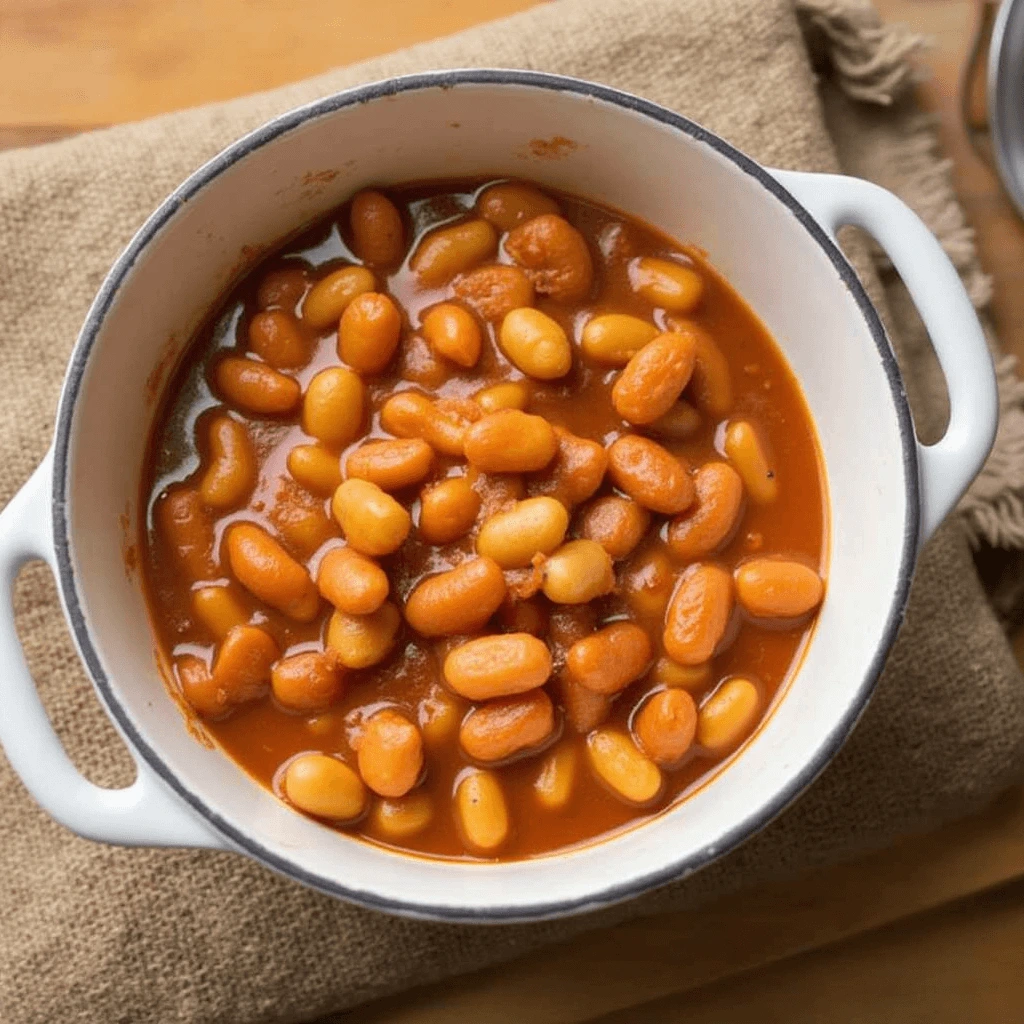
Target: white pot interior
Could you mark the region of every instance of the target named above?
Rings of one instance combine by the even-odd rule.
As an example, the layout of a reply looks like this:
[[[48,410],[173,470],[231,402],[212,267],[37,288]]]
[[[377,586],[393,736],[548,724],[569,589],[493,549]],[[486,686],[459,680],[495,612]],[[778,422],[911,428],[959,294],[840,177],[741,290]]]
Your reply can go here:
[[[831,754],[858,708],[883,647],[906,553],[907,471],[892,383],[861,308],[829,256],[788,206],[711,144],[607,99],[532,85],[464,82],[453,87],[420,87],[326,110],[237,157],[165,218],[126,275],[98,331],[74,403],[68,456],[67,509],[75,584],[93,647],[131,730],[190,794],[270,859],[319,886],[408,911],[471,916],[525,916],[592,904],[635,892],[641,881],[696,866],[763,822]],[[778,707],[737,758],[687,801],[644,825],[581,849],[524,862],[489,864],[441,862],[390,853],[320,826],[288,809],[219,752],[196,743],[158,674],[139,579],[124,573],[122,515],[129,508],[135,531],[139,477],[155,407],[147,380],[176,361],[199,322],[252,257],[366,185],[476,174],[520,176],[612,204],[708,251],[709,258],[764,320],[802,382],[824,450],[832,518],[829,592],[804,664]],[[531,139],[571,139],[556,158],[534,156]]]

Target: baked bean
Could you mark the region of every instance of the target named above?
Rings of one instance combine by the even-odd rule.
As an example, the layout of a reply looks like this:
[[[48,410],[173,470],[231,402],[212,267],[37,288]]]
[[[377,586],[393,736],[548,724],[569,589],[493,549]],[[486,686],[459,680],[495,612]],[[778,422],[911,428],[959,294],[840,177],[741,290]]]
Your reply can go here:
[[[589,761],[592,769],[599,779],[618,797],[628,803],[636,805],[645,805],[655,800],[661,793],[663,786],[663,776],[658,766],[641,752],[629,736],[612,728],[595,729],[587,738],[586,747]]]
[[[507,381],[490,386],[478,392],[473,396],[475,401],[486,414],[506,409],[524,410],[529,402],[530,392],[525,382],[519,381]]]
[[[507,314],[516,308],[532,306],[535,298],[533,284],[519,267],[496,264],[476,268],[459,277],[453,285],[455,296],[470,307],[483,319],[490,322],[500,323]]]
[[[663,640],[666,653],[675,661],[685,666],[699,665],[710,659],[723,638],[731,616],[733,604],[732,578],[726,570],[711,563],[696,563],[683,573],[667,611]]]
[[[434,812],[432,800],[429,793],[421,790],[401,798],[379,800],[372,809],[370,819],[371,826],[377,833],[387,839],[394,841],[406,840],[423,831],[432,821]]]
[[[669,320],[668,325],[671,330],[690,333],[694,337],[696,346],[694,367],[687,392],[699,410],[716,419],[726,416],[731,410],[733,403],[733,391],[728,361],[709,333],[694,323],[683,320]]]
[[[728,464],[721,462],[708,462],[695,473],[694,480],[697,496],[695,504],[690,510],[672,520],[667,533],[667,541],[674,554],[683,559],[694,560],[712,553],[725,544],[734,531],[739,520],[743,497],[743,484],[739,476]]]
[[[629,423],[648,424],[660,418],[671,410],[688,382],[694,366],[695,344],[690,335],[668,331],[649,342],[634,355],[619,376],[612,390],[613,405],[620,416]]]
[[[455,457],[462,457],[466,432],[472,421],[466,416],[452,409],[444,408],[417,392],[404,391],[387,399],[380,414],[382,428],[400,438],[419,438],[424,440],[440,454]]]
[[[240,625],[232,628],[220,644],[213,664],[212,679],[219,692],[223,691],[227,704],[239,704],[263,696],[271,679],[271,668],[279,656],[279,650],[272,637],[260,627]]]
[[[458,477],[444,480],[423,490],[420,496],[420,508],[419,531],[425,541],[439,546],[450,543],[467,534],[475,522],[481,506],[481,499],[466,478]]]
[[[509,312],[502,321],[499,333],[500,346],[505,354],[519,370],[531,377],[542,380],[552,380],[565,376],[572,367],[572,350],[569,340],[560,324],[545,313],[531,307],[520,307]]]
[[[330,448],[340,449],[351,443],[361,430],[364,416],[364,386],[358,375],[345,367],[330,367],[319,372],[310,381],[303,401],[302,418],[303,430]]]
[[[452,569],[423,579],[408,596],[405,607],[405,616],[411,627],[424,636],[441,636],[471,633],[481,628],[500,605],[506,594],[505,579],[498,564],[489,558],[478,557],[469,559]]]
[[[349,454],[345,466],[347,477],[366,480],[386,491],[400,490],[423,480],[431,472],[433,461],[433,449],[424,441],[417,438],[406,439],[371,441],[364,444]]]
[[[519,225],[542,214],[559,214],[559,208],[556,202],[539,190],[529,185],[515,182],[503,182],[486,188],[480,195],[476,204],[477,213],[487,220],[503,233],[511,231]]]
[[[290,710],[302,712],[322,711],[337,701],[341,696],[344,684],[342,664],[335,651],[310,651],[291,656],[277,662],[271,671],[271,684],[274,697],[282,705]]]
[[[778,494],[778,484],[773,464],[757,431],[747,420],[731,421],[725,430],[724,447],[725,453],[735,467],[752,501],[758,504],[769,504],[775,500]]]
[[[552,664],[550,652],[542,641],[526,633],[483,636],[458,646],[448,654],[443,667],[445,681],[457,693],[473,702],[517,695],[542,686],[551,674]]]
[[[250,617],[249,611],[231,586],[216,585],[198,588],[192,592],[192,607],[193,613],[217,639],[223,639],[233,627],[247,624]]]
[[[363,374],[378,374],[382,372],[394,356],[398,346],[402,323],[401,316],[394,302],[386,295],[375,292],[365,292],[355,297],[345,309],[340,321],[338,331],[338,356],[357,372]]]
[[[357,266],[348,266],[329,273],[318,281],[309,292],[302,307],[302,319],[317,330],[337,327],[345,310],[356,297],[374,290],[376,283],[373,273],[365,268]]]
[[[522,598],[510,592],[499,609],[497,615],[499,628],[503,632],[525,632],[542,639],[548,634],[548,615],[546,607],[536,598]]]
[[[289,617],[301,622],[312,621],[319,609],[319,595],[306,569],[288,554],[286,550],[262,528],[251,523],[237,523],[227,531],[226,545],[231,569],[238,581],[255,596]]]
[[[315,714],[305,720],[305,728],[310,734],[319,738],[334,737],[340,736],[344,730],[345,721],[340,709],[335,709]]]
[[[257,291],[257,304],[261,310],[276,308],[292,312],[305,293],[308,285],[308,278],[304,267],[293,265],[270,271],[263,277]]]
[[[530,483],[530,494],[548,495],[560,501],[571,511],[575,506],[591,497],[601,486],[608,466],[608,453],[601,443],[575,435],[557,425],[554,430],[557,441],[556,455],[544,473],[534,477]]]
[[[226,713],[231,707],[227,699],[227,693],[215,684],[206,663],[197,656],[186,654],[174,659],[174,670],[181,694],[190,707],[205,718],[214,719]]]
[[[322,596],[338,609],[353,615],[368,615],[377,610],[385,601],[389,592],[389,581],[387,575],[376,562],[350,547],[331,548],[321,561],[317,577],[317,586]]]
[[[297,381],[263,363],[243,357],[225,357],[216,364],[213,379],[215,390],[233,405],[247,412],[259,415],[283,415],[292,411],[298,403],[301,396],[301,390]]]
[[[578,751],[574,742],[562,742],[547,754],[534,783],[534,793],[538,803],[547,811],[559,811],[564,809],[569,803],[573,794],[578,768]]]
[[[617,439],[609,449],[609,473],[614,484],[637,502],[653,511],[669,515],[681,512],[693,502],[696,492],[688,467],[684,461],[650,439],[634,435],[626,435]]]
[[[354,820],[362,815],[366,807],[367,797],[365,786],[355,771],[337,758],[317,753],[301,754],[289,763],[284,775],[283,790],[289,801],[301,810],[311,815],[329,820],[346,821]]]
[[[455,739],[465,709],[462,701],[442,686],[434,684],[418,706],[418,721],[425,744],[429,749],[440,750]]]
[[[594,361],[608,366],[624,366],[647,344],[659,335],[658,327],[633,315],[612,313],[595,316],[586,323],[581,333],[581,346],[585,354]]]
[[[585,509],[580,520],[579,532],[582,538],[598,541],[614,560],[625,558],[634,550],[648,530],[651,520],[650,513],[635,501],[615,495],[609,495],[598,499]]]
[[[635,624],[627,622],[616,622],[587,637],[578,640],[569,650],[566,661],[566,672],[570,678],[587,689],[602,694],[618,693],[644,674],[650,663],[652,655],[651,644],[646,632]]]
[[[158,531],[173,552],[176,559],[192,581],[210,579],[219,574],[214,556],[214,529],[207,510],[197,490],[183,486],[174,486],[164,493],[155,504],[154,517]]]
[[[255,314],[249,324],[248,333],[249,348],[267,364],[276,369],[294,369],[305,365],[311,356],[310,345],[303,333],[298,322],[292,313],[284,310],[269,310]]]
[[[800,562],[778,558],[755,558],[742,563],[734,572],[737,599],[746,611],[759,618],[796,618],[807,614],[819,606],[825,591],[820,576],[811,568]]]
[[[497,776],[493,772],[473,770],[464,774],[458,783],[455,794],[456,817],[462,837],[467,846],[478,853],[493,854],[506,842],[510,829],[508,810],[504,794]]]
[[[247,431],[243,425],[229,416],[223,415],[210,420],[208,438],[210,460],[200,482],[200,495],[207,506],[218,509],[225,509],[242,503],[248,496],[255,485],[257,473],[254,450]]]
[[[331,496],[342,481],[339,457],[318,445],[313,445],[299,445],[292,448],[287,457],[287,469],[296,481],[308,490],[320,496]]]
[[[401,623],[401,616],[396,606],[386,601],[374,613],[356,616],[336,609],[329,620],[326,640],[327,646],[337,652],[342,664],[347,668],[356,669],[366,668],[379,663],[389,654],[395,642]]]
[[[452,364],[438,356],[426,339],[415,333],[402,344],[400,359],[396,372],[397,379],[420,385],[431,390],[439,388],[449,377],[453,371]]]
[[[585,735],[605,722],[609,715],[616,695],[599,694],[582,686],[563,672],[556,679],[557,692],[568,724],[576,734]]]
[[[697,741],[709,753],[720,756],[729,752],[748,736],[756,723],[760,710],[761,700],[757,687],[747,678],[734,677],[724,681],[702,704],[698,712]]]
[[[633,614],[640,618],[660,623],[670,600],[674,584],[673,568],[664,550],[655,546],[641,553],[627,565],[621,579],[621,590]]]
[[[586,603],[611,591],[615,582],[611,558],[601,545],[592,540],[580,539],[565,543],[552,554],[543,565],[543,580],[542,589],[546,597],[557,603],[570,604]]]
[[[697,728],[697,710],[693,699],[685,689],[666,689],[653,694],[640,708],[633,721],[633,730],[640,747],[655,764],[667,768],[677,765],[691,748]]]
[[[365,480],[348,479],[338,487],[332,499],[332,510],[350,546],[362,554],[373,556],[383,556],[396,551],[404,542],[411,528],[411,517],[406,509],[377,485]]]
[[[498,699],[474,708],[463,721],[459,733],[461,747],[470,758],[480,763],[494,764],[538,747],[552,736],[555,723],[553,703],[545,691],[539,688],[524,695]]]
[[[434,350],[446,358],[465,368],[473,367],[479,359],[482,343],[481,331],[474,317],[463,308],[453,303],[443,303],[430,309],[422,320],[422,333]]]
[[[406,250],[405,234],[401,216],[397,208],[385,195],[373,190],[364,190],[353,197],[350,209],[350,223],[352,231],[354,251],[364,263],[384,267],[394,266],[401,262]]]
[[[511,231],[505,239],[504,247],[509,256],[522,267],[533,283],[537,292],[563,302],[577,302],[586,298],[590,291],[594,275],[591,254],[584,237],[562,217],[554,213],[547,213],[529,219]]]
[[[458,274],[463,273],[491,258],[497,249],[498,241],[497,235],[490,223],[482,219],[472,219],[436,229],[428,233],[419,244],[410,261],[410,267],[422,286],[435,288],[445,284]]]
[[[702,422],[701,415],[692,405],[684,399],[680,399],[666,413],[647,425],[649,431],[670,440],[684,440],[689,438],[699,430]]]
[[[374,713],[365,721],[357,749],[357,761],[359,773],[368,787],[381,796],[393,798],[404,796],[417,784],[423,768],[423,741],[418,728],[397,710],[386,708]]]
[[[540,470],[549,464],[556,454],[558,443],[554,430],[544,418],[513,409],[504,409],[484,416],[467,430],[464,441],[465,458],[480,470],[493,473],[516,473]]]
[[[629,268],[630,281],[634,290],[653,305],[678,313],[688,313],[695,309],[702,297],[704,289],[704,279],[695,270],[672,261],[656,257],[644,256],[632,261]]]
[[[661,686],[673,688],[680,688],[693,691],[704,690],[710,678],[710,664],[706,662],[692,666],[682,665],[663,655],[656,662],[649,676],[652,682]]]
[[[304,560],[309,558],[326,542],[339,537],[340,532],[337,525],[326,512],[323,499],[310,494],[289,478],[280,478],[274,502],[267,514],[286,549],[296,557]]]
[[[551,554],[562,542],[568,527],[569,517],[564,505],[552,498],[538,497],[519,502],[515,506],[488,518],[481,526],[477,537],[476,548],[479,554],[493,559],[504,569],[519,568],[529,566],[536,554]]]

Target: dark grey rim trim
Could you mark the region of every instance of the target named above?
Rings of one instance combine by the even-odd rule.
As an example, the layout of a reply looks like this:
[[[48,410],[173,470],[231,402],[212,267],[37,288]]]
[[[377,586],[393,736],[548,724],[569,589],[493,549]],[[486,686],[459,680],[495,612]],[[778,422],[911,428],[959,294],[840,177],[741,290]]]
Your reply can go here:
[[[685,876],[727,853],[764,827],[809,785],[839,750],[866,706],[903,619],[917,547],[920,510],[916,438],[901,375],[878,316],[849,263],[803,206],[758,164],[703,127],[663,107],[615,89],[582,80],[531,71],[476,69],[411,75],[347,90],[284,114],[239,140],[195,172],[158,207],[114,264],[88,314],[71,359],[60,400],[55,437],[53,527],[60,582],[71,626],[97,689],[107,709],[148,765],[205,819],[240,849],[279,873],[324,892],[373,909],[419,918],[482,923],[528,921],[599,909]],[[411,904],[348,888],[305,871],[266,849],[222,818],[182,784],[140,735],[119,703],[104,672],[86,624],[73,571],[67,507],[70,439],[75,403],[93,345],[116,294],[140,254],[181,205],[233,163],[306,122],[342,108],[406,92],[430,88],[493,84],[523,86],[573,93],[623,107],[678,130],[716,150],[757,181],[792,212],[830,260],[859,307],[877,347],[897,411],[902,444],[908,509],[898,585],[875,656],[850,708],[803,771],[767,805],[700,852],[666,868],[577,900],[475,910],[425,903]]]

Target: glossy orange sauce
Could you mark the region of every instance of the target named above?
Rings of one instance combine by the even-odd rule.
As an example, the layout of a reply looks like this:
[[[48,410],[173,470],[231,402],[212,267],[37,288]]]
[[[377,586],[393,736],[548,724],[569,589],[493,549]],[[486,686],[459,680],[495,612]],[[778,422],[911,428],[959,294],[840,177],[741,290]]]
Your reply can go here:
[[[827,511],[822,465],[811,419],[794,376],[760,321],[701,254],[616,211],[564,194],[556,195],[565,217],[588,239],[597,272],[591,300],[570,307],[538,296],[537,306],[560,322],[575,343],[574,368],[562,381],[536,382],[529,410],[578,434],[608,444],[627,429],[609,401],[616,370],[587,363],[579,351],[580,330],[598,312],[628,312],[663,325],[663,314],[633,292],[627,277],[627,261],[639,255],[685,254],[704,275],[707,289],[694,319],[711,333],[729,361],[735,397],[734,413],[753,421],[768,443],[779,488],[778,500],[766,507],[748,503],[734,538],[713,559],[730,568],[751,553],[790,555],[825,571]],[[358,262],[350,249],[344,207],[271,256],[228,295],[195,340],[166,390],[152,438],[142,489],[146,517],[139,548],[154,630],[167,657],[193,653],[212,663],[216,641],[191,614],[192,587],[153,525],[152,504],[170,484],[196,478],[203,458],[204,423],[223,406],[210,385],[210,365],[224,350],[246,351],[246,323],[256,310],[257,284],[268,270],[301,261],[314,279],[339,266]],[[342,700],[325,714],[305,715],[285,711],[269,694],[203,726],[221,748],[254,778],[281,794],[277,779],[283,764],[304,750],[335,754],[354,766],[348,731],[359,716],[383,705],[396,706],[417,722],[431,693],[441,686],[440,662],[447,645],[419,638],[404,624],[397,646],[383,664],[349,674]],[[591,775],[582,756],[574,794],[566,810],[551,813],[540,808],[531,792],[542,758],[535,753],[498,769],[513,825],[501,859],[529,857],[593,839],[657,813],[681,798],[719,764],[695,746],[683,765],[667,774],[666,791],[653,806],[639,809],[622,802]],[[330,502],[305,493],[289,476],[284,463],[291,446],[309,442],[296,416],[280,419],[243,418],[257,444],[260,478],[247,507],[216,520],[218,543],[230,522],[257,521],[278,537],[290,502],[319,502],[330,516]],[[757,681],[766,708],[799,661],[813,621],[768,626],[747,621],[738,610],[729,643],[713,660],[707,693],[723,678],[740,673]],[[424,781],[435,806],[430,826],[404,843],[404,849],[435,856],[468,857],[455,821],[451,799],[458,775],[470,764],[455,739],[447,749],[428,751]],[[384,375],[367,381],[373,415],[369,436],[382,436],[375,411],[403,382],[403,356],[424,309],[451,296],[450,289],[422,290],[405,264],[377,284],[400,304],[405,320],[399,357]],[[387,190],[405,214],[412,242],[438,223],[469,212],[484,182],[441,182]],[[440,549],[423,543],[414,530],[399,552],[382,560],[400,604],[420,577],[451,567],[473,551],[473,535]],[[483,356],[471,371],[455,367],[435,395],[468,397],[490,382],[524,378],[497,348],[494,325],[485,325]],[[308,625],[291,621],[239,589],[252,610],[251,623],[266,627],[284,655],[321,647],[331,607]],[[669,447],[695,466],[721,455],[718,423],[705,421],[697,435]],[[334,330],[320,337],[310,364],[294,375],[304,387],[321,368],[339,364]],[[624,727],[652,684],[642,679],[617,697],[609,720]],[[634,554],[615,566],[620,573],[652,546],[662,546],[666,517],[654,516],[651,531]],[[613,594],[596,602],[599,622],[623,616],[629,609]],[[382,841],[364,820],[344,828],[372,841]],[[292,554],[315,571],[319,553],[292,548]],[[641,622],[661,653],[661,623]],[[416,514],[416,489],[398,496]],[[438,459],[436,477],[444,476],[452,461]],[[607,478],[599,494],[613,491]]]

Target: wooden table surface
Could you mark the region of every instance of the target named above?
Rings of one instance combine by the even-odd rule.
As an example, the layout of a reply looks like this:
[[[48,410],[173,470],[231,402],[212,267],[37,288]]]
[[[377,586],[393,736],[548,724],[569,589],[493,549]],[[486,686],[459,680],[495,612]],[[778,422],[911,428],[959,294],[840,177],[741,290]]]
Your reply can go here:
[[[609,1022],[823,1022],[995,1022],[1013,1024],[1024,1017],[1024,793],[1013,790],[983,814],[842,867],[819,870],[794,882],[726,898],[695,916],[667,917],[620,926],[470,977],[396,997],[352,1014],[354,1022],[514,1024],[560,1024],[601,1018]],[[0,148],[38,143],[86,129],[263,89],[528,7],[536,0],[380,0],[371,6],[327,0],[22,0],[0,0]],[[988,167],[974,155],[957,121],[957,83],[977,5],[975,0],[875,0],[883,16],[933,36],[933,46],[919,58],[932,77],[919,87],[921,102],[939,115],[942,140],[953,161],[956,183],[995,288],[993,312],[1005,350],[1024,358],[1024,229]],[[1013,638],[1018,657],[1024,656],[1023,631]]]

